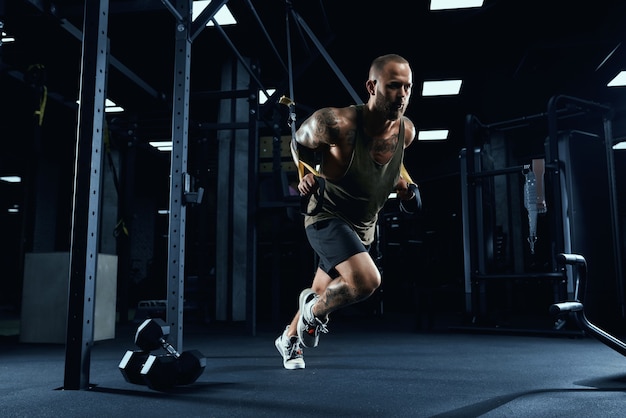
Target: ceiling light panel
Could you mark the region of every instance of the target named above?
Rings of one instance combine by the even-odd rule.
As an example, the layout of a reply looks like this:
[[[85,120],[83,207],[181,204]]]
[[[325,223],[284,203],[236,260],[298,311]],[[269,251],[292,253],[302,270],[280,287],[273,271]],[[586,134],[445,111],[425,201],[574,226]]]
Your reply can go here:
[[[424,81],[423,85],[422,96],[432,96],[455,95],[459,95],[462,84],[462,80],[438,80],[436,81]]]
[[[440,141],[448,139],[449,130],[442,129],[440,130],[426,130],[418,132],[418,141]]]
[[[475,8],[483,6],[483,0],[431,0],[430,10],[441,10],[456,9]]]

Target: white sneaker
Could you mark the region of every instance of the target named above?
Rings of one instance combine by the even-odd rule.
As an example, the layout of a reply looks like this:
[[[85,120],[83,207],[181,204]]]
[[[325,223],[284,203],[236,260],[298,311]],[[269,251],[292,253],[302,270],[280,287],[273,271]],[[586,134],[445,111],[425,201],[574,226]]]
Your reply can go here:
[[[299,299],[299,307],[300,313],[297,327],[298,336],[304,347],[315,347],[318,345],[320,333],[328,333],[327,322],[328,324],[328,318],[323,322],[312,314],[312,308],[319,298],[319,296],[311,289],[306,289],[301,292]]]
[[[289,337],[287,334],[289,328],[288,324],[284,331],[275,341],[275,345],[280,354],[282,355],[284,368],[289,370],[300,369],[304,369],[305,365],[302,348],[298,337],[296,336]]]

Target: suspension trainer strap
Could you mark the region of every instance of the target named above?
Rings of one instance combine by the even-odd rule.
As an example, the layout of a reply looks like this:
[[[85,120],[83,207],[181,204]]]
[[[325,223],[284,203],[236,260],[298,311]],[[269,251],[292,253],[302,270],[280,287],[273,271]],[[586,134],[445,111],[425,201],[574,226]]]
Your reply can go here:
[[[296,140],[296,126],[295,122],[296,118],[294,97],[292,59],[291,37],[289,21],[290,12],[293,12],[290,2],[287,2],[289,6],[286,15],[287,22],[286,29],[287,53],[288,57],[289,93],[291,97],[282,96],[278,102],[289,107],[289,124],[292,133],[291,150],[293,156],[294,162],[297,162],[297,168],[299,180],[303,179],[305,167],[313,174],[319,186],[317,192],[318,194],[316,207],[310,212],[308,210],[308,204],[311,198],[312,194],[305,196],[300,196],[300,212],[304,215],[313,215],[317,213],[321,210],[325,188],[325,181],[318,172],[307,164],[300,160]]]
[[[325,180],[317,170],[307,163],[301,160],[297,155],[296,128],[295,121],[296,117],[295,110],[295,103],[289,98],[283,95],[279,100],[279,103],[287,106],[289,110],[289,121],[288,123],[291,128],[292,136],[291,146],[294,157],[294,160],[297,160],[297,168],[299,181],[303,179],[305,169],[313,174],[319,186],[317,192],[317,202],[314,208],[310,211],[308,211],[308,205],[311,198],[312,194],[300,197],[300,212],[304,215],[315,215],[321,210],[325,188]]]

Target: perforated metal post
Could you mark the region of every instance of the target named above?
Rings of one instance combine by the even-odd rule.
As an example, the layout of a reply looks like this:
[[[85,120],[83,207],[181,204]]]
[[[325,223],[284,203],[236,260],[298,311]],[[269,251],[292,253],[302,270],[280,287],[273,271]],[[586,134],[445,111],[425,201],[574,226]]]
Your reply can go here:
[[[102,159],[105,94],[108,48],[107,41],[108,14],[109,0],[85,1],[79,112],[78,118],[76,160],[74,188],[68,305],[64,389],[87,389],[89,385],[90,357],[94,331],[93,326],[97,261],[98,252]]]
[[[188,142],[189,104],[191,48],[191,41],[189,36],[191,21],[191,0],[177,0],[175,8],[183,19],[177,21],[176,26],[175,52],[172,125],[172,150],[171,154],[169,216],[167,282],[167,309],[166,319],[170,327],[170,334],[169,341],[179,352],[183,352],[183,332],[185,243],[186,209],[184,203],[185,179],[187,167]]]

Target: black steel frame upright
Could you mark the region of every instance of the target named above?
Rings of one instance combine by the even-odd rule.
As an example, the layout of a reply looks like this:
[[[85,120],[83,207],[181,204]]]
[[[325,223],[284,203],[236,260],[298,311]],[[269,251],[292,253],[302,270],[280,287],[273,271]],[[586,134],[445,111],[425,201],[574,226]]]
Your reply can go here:
[[[71,237],[69,291],[68,300],[64,389],[85,389],[89,388],[91,350],[94,339],[93,321],[94,317],[96,271],[97,267],[103,155],[103,135],[108,49],[107,33],[109,0],[89,1],[85,4],[79,110],[77,131],[75,175],[73,199],[72,233]]]

